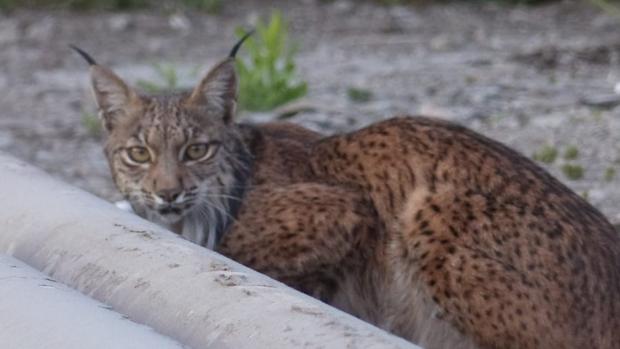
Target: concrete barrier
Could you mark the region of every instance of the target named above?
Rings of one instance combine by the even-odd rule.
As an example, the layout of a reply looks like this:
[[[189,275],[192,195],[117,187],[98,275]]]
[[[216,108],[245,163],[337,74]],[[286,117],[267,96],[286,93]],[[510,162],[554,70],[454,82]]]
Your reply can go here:
[[[184,349],[183,345],[154,331],[146,326],[134,322],[125,316],[114,311],[108,306],[91,299],[76,291],[49,278],[14,258],[0,254],[0,348],[29,349],[53,348],[72,349],[80,349],[84,348],[95,349]]]
[[[7,155],[0,154],[0,192],[4,198],[0,202],[0,253],[9,254],[33,267],[128,316],[134,321],[147,325],[181,343],[194,348],[404,348],[419,348],[409,343],[300,293],[213,252],[183,240],[166,230],[119,209],[104,201],[52,178],[40,171]]]

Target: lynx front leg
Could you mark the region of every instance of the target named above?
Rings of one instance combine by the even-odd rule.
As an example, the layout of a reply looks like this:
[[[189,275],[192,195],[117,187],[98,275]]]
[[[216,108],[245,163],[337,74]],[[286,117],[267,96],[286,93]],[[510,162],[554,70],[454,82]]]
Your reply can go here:
[[[360,194],[347,189],[317,184],[296,184],[284,187],[259,187],[248,193],[236,221],[224,236],[218,250],[225,255],[302,291],[328,302],[337,289],[338,282],[344,274],[353,273],[364,266],[370,258],[370,254],[379,239],[382,230],[377,228],[377,220],[375,211]]]

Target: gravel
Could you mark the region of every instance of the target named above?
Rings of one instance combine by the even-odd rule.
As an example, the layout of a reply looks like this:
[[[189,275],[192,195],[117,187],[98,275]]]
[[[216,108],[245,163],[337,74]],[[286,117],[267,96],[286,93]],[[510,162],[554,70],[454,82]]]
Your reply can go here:
[[[292,35],[302,45],[297,59],[300,72],[311,88],[300,112],[287,119],[327,134],[352,130],[395,114],[425,114],[453,120],[503,142],[529,156],[546,146],[555,147],[560,155],[552,164],[541,164],[602,211],[615,223],[620,223],[620,179],[608,174],[620,168],[620,96],[613,90],[620,80],[620,20],[609,16],[581,1],[569,1],[534,7],[512,7],[480,3],[433,4],[417,7],[383,7],[370,2],[304,0],[299,2],[242,0],[225,6],[218,16],[193,12],[155,13],[87,13],[19,11],[0,15],[0,111],[0,149],[48,170],[54,175],[111,201],[121,198],[113,187],[98,137],[89,131],[82,119],[95,108],[90,96],[86,65],[66,47],[70,43],[77,44],[132,83],[155,78],[153,63],[168,62],[178,68],[181,84],[189,86],[199,79],[198,75],[225,55],[235,40],[234,27],[251,25],[257,18],[278,7],[291,22]],[[369,91],[372,97],[366,102],[354,102],[347,96],[351,87]],[[583,167],[583,177],[571,181],[561,169],[567,164]],[[241,113],[240,120],[261,121],[276,119],[278,113],[262,114]],[[561,156],[570,146],[578,148],[578,158],[567,161]]]

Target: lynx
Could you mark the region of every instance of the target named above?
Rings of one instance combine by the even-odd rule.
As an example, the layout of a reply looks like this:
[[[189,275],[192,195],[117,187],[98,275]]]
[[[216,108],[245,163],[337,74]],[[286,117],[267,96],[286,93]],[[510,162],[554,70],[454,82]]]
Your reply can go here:
[[[227,59],[216,65],[192,91],[159,95],[142,95],[78,48],[89,64],[93,90],[107,136],[104,147],[115,183],[138,214],[165,225],[177,233],[426,348],[620,348],[620,238],[602,214],[531,161],[505,146],[458,125],[422,117],[397,116],[351,133],[327,137],[288,123],[247,124],[234,122],[237,82],[233,60],[240,41]]]

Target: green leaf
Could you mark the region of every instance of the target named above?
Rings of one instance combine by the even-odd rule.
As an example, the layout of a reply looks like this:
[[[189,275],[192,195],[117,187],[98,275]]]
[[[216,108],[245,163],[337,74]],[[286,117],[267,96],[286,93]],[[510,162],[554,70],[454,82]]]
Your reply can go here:
[[[261,19],[256,25],[256,34],[245,42],[245,51],[249,53],[246,58],[241,58],[237,60],[236,66],[239,77],[239,104],[242,109],[254,111],[267,111],[304,96],[307,92],[307,84],[299,79],[296,72],[295,57],[299,44],[289,42],[288,25],[279,11],[274,11],[266,25]],[[237,36],[241,37],[246,33],[241,27],[235,30]]]
[[[584,174],[584,169],[580,165],[566,164],[562,166],[562,170],[567,178],[571,179],[572,180],[577,180],[582,178]]]
[[[361,103],[367,102],[371,100],[373,96],[371,91],[366,89],[359,88],[353,87],[349,87],[347,90],[347,94],[350,100],[354,102]]]
[[[558,152],[556,148],[552,146],[545,146],[533,155],[533,159],[544,163],[549,164],[553,163],[556,159],[558,154]]]

